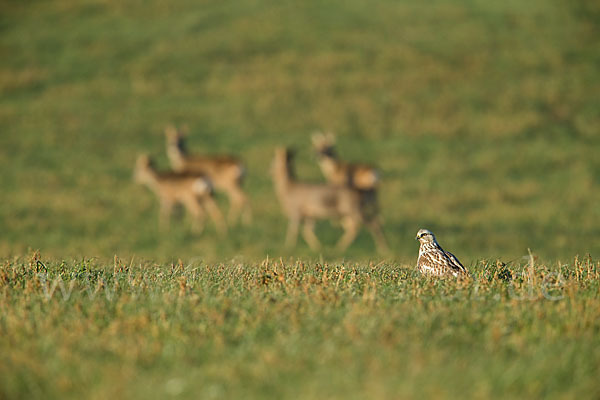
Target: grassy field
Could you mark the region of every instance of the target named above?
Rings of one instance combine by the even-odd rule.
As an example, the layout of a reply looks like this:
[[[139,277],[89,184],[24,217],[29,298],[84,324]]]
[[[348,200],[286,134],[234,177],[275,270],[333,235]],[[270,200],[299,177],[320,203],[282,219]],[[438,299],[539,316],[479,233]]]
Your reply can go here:
[[[480,0],[280,1],[159,1],[65,0],[20,2],[0,1],[0,171],[0,398],[45,397],[214,397],[331,398],[354,397],[453,397],[465,391],[472,397],[598,397],[599,343],[598,257],[600,248],[600,6],[585,0],[484,1]],[[383,172],[380,202],[391,253],[379,255],[366,231],[344,254],[332,249],[342,229],[323,221],[316,232],[326,246],[321,253],[312,252],[301,239],[296,250],[282,248],[287,221],[281,214],[268,172],[275,146],[283,144],[297,148],[297,174],[305,180],[322,181],[310,143],[310,134],[319,128],[336,132],[341,157],[377,164]],[[158,231],[156,197],[131,179],[137,154],[150,152],[166,170],[163,129],[170,123],[190,126],[189,146],[195,153],[232,153],[244,158],[248,168],[247,187],[255,218],[251,226],[231,227],[227,240],[219,239],[211,224],[202,235],[193,233],[184,217],[177,215],[169,233]],[[418,248],[413,236],[422,226],[427,228],[474,273],[474,283],[428,282],[412,275]],[[549,300],[542,287],[560,270],[560,299]],[[516,280],[496,276],[496,259],[507,264]],[[48,292],[59,275],[73,293]],[[536,267],[521,276],[529,248],[536,257]]]
[[[0,266],[0,395],[4,398],[276,398],[583,398],[597,398],[600,394],[597,378],[600,365],[600,264],[583,259],[558,268],[533,264],[504,268],[492,263],[473,270],[473,279],[465,282],[427,280],[415,275],[414,270],[388,264],[324,264],[295,261],[266,260],[255,264],[161,264],[115,260],[112,266],[102,266],[86,259],[78,263],[45,262],[35,254]]]

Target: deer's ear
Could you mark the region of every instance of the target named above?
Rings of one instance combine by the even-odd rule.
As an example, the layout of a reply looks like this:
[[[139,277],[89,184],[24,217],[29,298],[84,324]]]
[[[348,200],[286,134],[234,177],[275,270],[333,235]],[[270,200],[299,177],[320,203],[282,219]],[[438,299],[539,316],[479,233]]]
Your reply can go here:
[[[319,146],[323,142],[324,136],[320,131],[315,131],[311,136],[311,140],[312,142],[315,146]]]
[[[286,150],[287,157],[288,159],[292,159],[297,154],[297,150],[295,148],[291,147],[287,147]]]
[[[165,134],[170,136],[176,134],[177,134],[177,130],[174,125],[170,124],[166,126],[164,130]]]
[[[137,162],[138,165],[144,165],[142,166],[151,165],[152,163],[152,161],[149,155],[145,153],[138,155]]]

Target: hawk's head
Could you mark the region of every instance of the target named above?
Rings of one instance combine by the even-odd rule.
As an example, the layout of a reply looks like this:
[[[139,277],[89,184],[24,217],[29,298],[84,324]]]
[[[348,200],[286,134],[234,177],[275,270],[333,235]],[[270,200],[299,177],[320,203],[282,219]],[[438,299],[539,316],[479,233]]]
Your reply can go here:
[[[427,243],[436,242],[434,234],[430,231],[426,229],[420,229],[417,233],[415,240],[417,240],[421,243]]]

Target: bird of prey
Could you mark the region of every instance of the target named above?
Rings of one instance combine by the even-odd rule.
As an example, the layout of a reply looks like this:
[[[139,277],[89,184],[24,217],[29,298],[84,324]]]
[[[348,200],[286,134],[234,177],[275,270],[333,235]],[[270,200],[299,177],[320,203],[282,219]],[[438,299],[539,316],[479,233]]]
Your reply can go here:
[[[438,277],[451,275],[456,277],[469,274],[465,268],[453,254],[442,249],[432,232],[426,229],[420,229],[417,233],[416,239],[420,242],[419,256],[417,262],[417,270],[423,274]]]

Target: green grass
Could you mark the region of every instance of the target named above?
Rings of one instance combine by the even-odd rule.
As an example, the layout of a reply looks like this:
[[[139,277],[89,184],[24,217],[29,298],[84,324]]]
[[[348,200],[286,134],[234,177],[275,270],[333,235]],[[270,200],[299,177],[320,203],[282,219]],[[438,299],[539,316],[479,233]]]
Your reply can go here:
[[[316,398],[595,398],[600,395],[596,379],[600,361],[600,263],[580,259],[557,268],[523,262],[504,267],[491,263],[472,268],[473,279],[465,282],[424,280],[412,268],[389,264],[322,263],[297,260],[264,260],[258,263],[208,264],[201,262],[161,265],[146,261],[114,260],[113,265],[102,265],[90,259],[77,262],[48,262],[36,255],[6,262],[0,269],[0,394],[4,398]]]
[[[456,397],[466,390],[472,397],[598,397],[594,379],[598,368],[598,274],[579,276],[574,256],[598,258],[600,251],[600,134],[600,7],[588,0],[543,0],[491,2],[478,0],[278,1],[258,0],[161,2],[157,1],[54,0],[0,3],[0,284],[0,397],[162,397],[178,393],[186,397],[338,397]],[[342,158],[377,164],[383,172],[380,202],[391,254],[378,255],[369,234],[362,232],[347,253],[332,249],[342,230],[334,224],[319,223],[317,233],[326,246],[322,253],[313,253],[301,239],[296,250],[282,249],[286,223],[277,203],[268,171],[275,146],[283,144],[298,148],[297,174],[306,180],[322,181],[308,138],[315,129],[334,130]],[[170,232],[158,231],[156,197],[131,181],[136,154],[151,152],[166,169],[163,128],[170,123],[190,125],[189,147],[196,153],[234,153],[243,158],[248,168],[247,188],[256,220],[251,226],[232,228],[226,241],[217,238],[213,225],[198,236],[183,217],[176,217]],[[510,283],[493,279],[483,286],[428,282],[411,275],[418,248],[413,236],[422,226],[430,229],[478,277],[489,276],[497,259],[518,270],[530,248],[543,270],[568,263],[564,300],[511,300]],[[46,300],[35,269],[25,258],[39,248],[52,278],[75,279],[76,291],[69,300]],[[84,272],[92,272],[109,283],[123,283],[113,300],[89,299]],[[113,256],[123,259],[140,283],[130,287],[129,275],[111,276]],[[284,260],[284,283],[272,277],[276,263],[262,264],[267,257]],[[323,283],[324,269],[335,280],[344,264],[346,271],[338,286]],[[179,281],[184,276],[187,284],[180,297]],[[186,268],[170,270],[181,259]],[[257,284],[267,272],[272,281]]]

